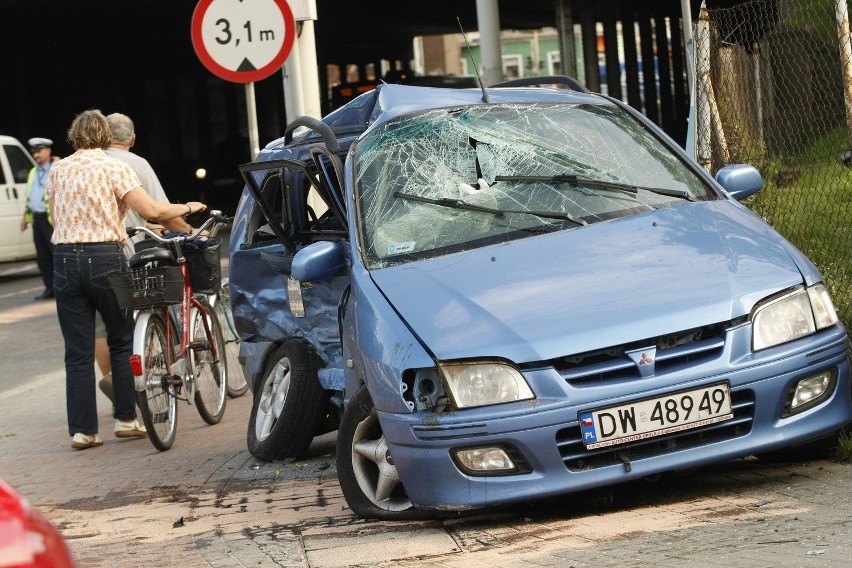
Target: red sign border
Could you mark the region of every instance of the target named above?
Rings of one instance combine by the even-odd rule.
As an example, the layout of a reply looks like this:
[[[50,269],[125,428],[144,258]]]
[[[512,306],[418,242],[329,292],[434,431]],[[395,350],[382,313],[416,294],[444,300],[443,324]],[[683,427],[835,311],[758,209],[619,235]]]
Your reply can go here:
[[[285,38],[281,50],[271,62],[262,68],[246,72],[229,70],[218,64],[212,57],[206,48],[202,37],[201,28],[204,15],[214,0],[200,0],[193,13],[191,28],[191,36],[193,47],[199,59],[205,67],[215,75],[227,81],[239,83],[247,83],[259,81],[268,77],[281,68],[289,55],[295,40],[295,20],[291,10],[286,0],[273,0],[279,7],[283,16],[285,25]]]

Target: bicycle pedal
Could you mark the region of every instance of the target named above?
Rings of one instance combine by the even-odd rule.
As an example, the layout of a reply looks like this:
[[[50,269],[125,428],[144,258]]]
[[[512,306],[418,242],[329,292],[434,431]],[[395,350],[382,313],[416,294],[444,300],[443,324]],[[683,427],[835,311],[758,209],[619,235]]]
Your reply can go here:
[[[189,348],[195,351],[209,350],[210,348],[209,343],[204,340],[196,340],[189,343]]]

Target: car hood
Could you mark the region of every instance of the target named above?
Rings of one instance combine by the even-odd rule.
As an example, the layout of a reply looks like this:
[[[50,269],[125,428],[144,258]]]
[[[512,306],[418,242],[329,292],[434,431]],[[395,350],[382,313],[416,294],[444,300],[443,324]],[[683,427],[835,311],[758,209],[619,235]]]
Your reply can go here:
[[[802,283],[802,275],[780,236],[760,219],[732,200],[690,203],[579,228],[372,271],[370,275],[397,312],[437,360],[488,356],[506,358],[517,363],[542,360],[614,346],[726,321],[749,313],[756,302],[775,292]]]

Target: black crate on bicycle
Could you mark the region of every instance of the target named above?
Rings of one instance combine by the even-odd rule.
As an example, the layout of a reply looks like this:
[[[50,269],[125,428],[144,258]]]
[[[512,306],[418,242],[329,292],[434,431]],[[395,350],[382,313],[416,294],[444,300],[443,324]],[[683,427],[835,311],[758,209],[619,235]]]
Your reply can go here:
[[[181,303],[183,296],[183,278],[179,266],[157,266],[151,267],[132,268],[125,272],[110,274],[108,278],[121,308],[138,310],[157,306]]]
[[[182,249],[187,261],[192,284],[194,292],[214,293],[221,287],[221,266],[220,255],[222,239],[218,237],[202,237],[182,243]]]

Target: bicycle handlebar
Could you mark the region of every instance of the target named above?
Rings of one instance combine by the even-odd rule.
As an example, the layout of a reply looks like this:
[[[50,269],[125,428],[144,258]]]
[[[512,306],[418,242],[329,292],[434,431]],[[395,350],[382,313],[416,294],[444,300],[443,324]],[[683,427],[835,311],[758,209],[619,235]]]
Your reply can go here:
[[[214,236],[220,227],[233,223],[234,217],[224,216],[220,210],[209,210],[210,216],[200,227],[191,234],[179,233],[172,237],[165,237],[146,227],[126,227],[127,234],[131,237],[139,233],[144,233],[161,243],[167,244],[174,243],[180,243],[192,240],[196,238],[212,224],[216,223],[207,236]]]

